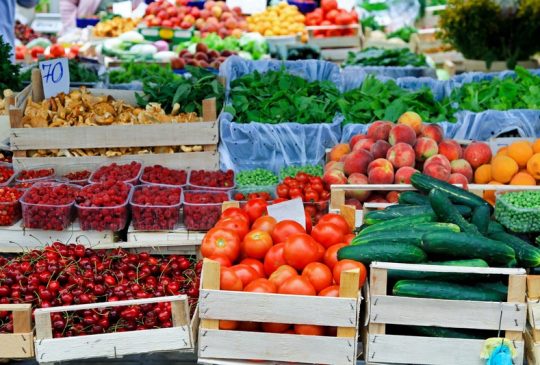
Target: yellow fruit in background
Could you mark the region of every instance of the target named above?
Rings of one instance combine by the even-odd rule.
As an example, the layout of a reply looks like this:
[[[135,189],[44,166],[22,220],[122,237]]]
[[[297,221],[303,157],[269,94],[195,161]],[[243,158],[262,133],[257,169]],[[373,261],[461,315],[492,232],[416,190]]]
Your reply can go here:
[[[505,155],[505,157],[508,153],[508,147],[503,147],[498,150],[496,155]]]
[[[531,175],[536,179],[539,180],[540,178],[540,153],[536,153],[531,157],[527,163],[527,172]]]
[[[506,183],[510,182],[513,176],[518,172],[519,168],[517,163],[511,157],[501,155],[497,155],[492,159],[491,166],[491,170],[492,178],[496,181],[502,183]]]
[[[521,168],[527,165],[527,161],[532,157],[533,153],[533,149],[528,141],[516,141],[508,146],[508,156],[516,161]]]
[[[474,174],[474,182],[477,184],[485,184],[489,183],[492,179],[491,170],[491,164],[485,164],[478,167]]]
[[[487,201],[492,205],[495,205],[496,196],[495,195],[495,191],[493,190],[485,190],[483,195],[483,199]],[[492,185],[504,185],[499,182],[495,181],[491,181],[487,184]]]
[[[536,139],[532,145],[532,146],[534,153],[540,153],[540,139]]]
[[[533,176],[526,172],[518,172],[512,179],[510,182],[510,185],[532,185],[530,186],[536,185],[536,181]]]

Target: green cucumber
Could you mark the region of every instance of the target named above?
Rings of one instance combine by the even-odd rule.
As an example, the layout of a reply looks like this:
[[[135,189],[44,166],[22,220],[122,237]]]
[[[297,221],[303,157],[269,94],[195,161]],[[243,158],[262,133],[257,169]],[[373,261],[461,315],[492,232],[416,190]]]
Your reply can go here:
[[[476,274],[456,273],[428,272],[420,271],[397,270],[393,269],[388,271],[388,279],[409,279],[420,280],[429,279],[447,281],[471,281],[480,276]],[[437,262],[429,262],[425,265],[459,266],[462,267],[488,267],[488,263],[481,259],[472,259],[468,260],[457,260]]]
[[[399,227],[404,226],[409,227],[413,224],[431,222],[435,221],[435,215],[432,213],[428,213],[426,214],[422,214],[410,216],[395,218],[371,225],[361,229],[360,234],[364,234],[377,231],[389,230],[393,230]]]
[[[480,282],[476,284],[476,286],[487,289],[492,290],[497,292],[501,295],[507,297],[508,293],[508,286],[499,281],[497,282]]]
[[[358,235],[363,237],[369,235],[376,234],[380,234],[395,233],[405,231],[424,232],[444,230],[448,230],[456,232],[460,232],[460,229],[457,225],[449,223],[427,222],[423,222],[417,223],[413,221],[409,221],[409,223],[405,224],[392,225],[384,223],[380,223],[369,227],[361,231]],[[389,223],[402,218],[399,218],[386,222]]]
[[[437,189],[445,192],[454,203],[467,205],[473,209],[479,206],[488,204],[485,200],[478,196],[446,182],[442,181],[420,173],[416,173],[411,176],[411,182],[413,186],[424,193],[428,193],[433,189]]]
[[[399,227],[398,229],[392,230],[377,231],[362,235],[363,234],[358,235],[351,241],[351,245],[360,245],[372,243],[402,243],[419,245],[422,239],[423,234],[430,232],[459,232],[459,227],[453,224],[443,223],[421,223],[413,226],[405,227]]]
[[[460,300],[483,301],[506,301],[506,295],[502,295],[498,292],[493,290],[478,287],[440,281],[420,280],[400,280],[393,286],[393,295],[398,296],[439,299]]]
[[[503,265],[515,260],[515,252],[511,247],[501,242],[483,237],[478,235],[467,233],[438,232],[424,234],[420,247],[428,254],[444,255],[450,258],[464,258],[471,259],[478,258],[483,259],[490,264],[499,265]]]
[[[349,259],[361,262],[367,266],[374,261],[394,262],[403,263],[419,263],[423,262],[428,258],[424,251],[416,246],[408,244],[397,244],[383,243],[381,244],[370,244],[351,246],[346,246],[337,251],[338,260]]]
[[[404,191],[399,194],[398,200],[399,204],[403,204],[403,205],[407,204],[412,205],[429,205],[429,201],[427,197],[426,196],[414,191]]]
[[[439,219],[445,222],[457,224],[463,232],[471,233],[476,234],[480,234],[477,227],[467,222],[454,206],[448,197],[446,193],[442,191],[437,189],[433,189],[429,194],[428,198],[429,198],[431,206],[433,210]]]
[[[496,232],[505,232],[505,230],[503,226],[499,223],[494,220],[490,220],[488,226],[488,231],[487,233],[488,235]]]
[[[486,337],[473,331],[469,331],[461,329],[455,329],[439,327],[417,326],[408,326],[410,331],[420,336],[433,337],[453,338],[466,339],[485,339]]]
[[[476,226],[479,232],[484,235],[488,232],[491,215],[491,208],[486,205],[482,205],[477,207],[473,210],[472,218],[471,219],[471,223]]]
[[[434,214],[433,209],[428,205],[419,206],[403,205],[393,205],[381,210],[376,210],[366,213],[363,219],[363,224],[371,225],[397,218],[408,217],[415,215]],[[466,216],[471,215],[471,208],[464,206],[455,206],[461,215]]]
[[[540,266],[540,249],[517,237],[511,234],[504,232],[495,232],[487,235],[492,239],[502,242],[514,249],[517,262],[521,266],[527,268]]]

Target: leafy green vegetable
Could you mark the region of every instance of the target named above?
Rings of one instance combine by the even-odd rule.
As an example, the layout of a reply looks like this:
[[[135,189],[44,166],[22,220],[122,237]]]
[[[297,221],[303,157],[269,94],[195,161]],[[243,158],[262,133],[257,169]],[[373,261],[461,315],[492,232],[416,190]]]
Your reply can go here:
[[[412,53],[408,48],[396,49],[383,49],[374,47],[370,47],[355,53],[350,51],[344,64],[347,66],[353,65],[372,66],[413,66],[422,67],[427,66],[426,57],[422,54],[418,54]]]
[[[10,89],[14,91],[21,89],[21,82],[19,78],[19,72],[20,66],[11,63],[10,56],[12,48],[7,42],[4,42],[2,34],[0,37],[0,92],[3,92],[3,90]]]
[[[68,62],[70,78],[70,82],[81,83],[93,83],[99,81],[99,78],[96,71],[89,68],[85,66],[75,59],[70,59]],[[31,73],[33,68],[37,67],[37,64],[21,73],[20,76],[21,81],[26,81],[30,82],[31,78]]]
[[[112,84],[118,84],[129,83],[133,81],[139,80],[144,82],[145,79],[159,77],[170,77],[173,73],[169,65],[166,67],[153,63],[140,63],[131,62],[127,63],[122,63],[121,69],[109,71],[109,82]]]
[[[239,78],[231,82],[231,97],[232,105],[226,107],[226,111],[231,112],[235,117],[235,121],[241,123],[257,122],[274,124],[284,122],[317,123],[331,122],[338,110],[337,104],[340,94],[336,86],[330,81],[317,81],[309,82],[301,77],[289,74],[284,67],[277,71],[269,71],[263,74],[256,71]]]
[[[405,26],[395,31],[390,33],[387,37],[388,39],[393,38],[399,38],[403,40],[405,42],[409,42],[412,35],[413,34],[418,32],[416,28],[414,27],[409,26]]]
[[[284,179],[287,177],[295,177],[298,172],[304,172],[316,176],[323,176],[323,167],[319,165],[306,165],[302,166],[288,166],[281,169],[279,175],[280,179]]]
[[[144,106],[148,103],[153,102],[160,103],[163,109],[169,114],[172,110],[174,105],[178,103],[180,106],[180,112],[196,112],[198,116],[202,116],[202,100],[209,98],[216,97],[216,106],[217,110],[221,110],[224,98],[224,89],[216,75],[209,71],[198,67],[186,66],[186,70],[192,75],[189,77],[182,77],[171,72],[167,74],[155,75],[155,77],[143,79],[143,95],[136,93],[137,102],[140,106]]]
[[[380,25],[377,21],[374,16],[371,15],[366,17],[361,20],[362,31],[365,33],[368,28],[372,30],[384,30],[384,26]]]

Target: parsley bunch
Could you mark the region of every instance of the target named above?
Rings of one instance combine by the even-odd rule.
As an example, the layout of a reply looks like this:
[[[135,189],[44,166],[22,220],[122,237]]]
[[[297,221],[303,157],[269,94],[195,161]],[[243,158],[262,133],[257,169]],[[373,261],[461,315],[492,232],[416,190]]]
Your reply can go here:
[[[19,74],[20,66],[12,64],[10,58],[12,47],[6,42],[4,42],[3,36],[0,35],[0,76],[1,74],[0,83],[0,91],[2,92],[6,89],[16,90],[20,90],[21,86],[21,82],[19,78]]]

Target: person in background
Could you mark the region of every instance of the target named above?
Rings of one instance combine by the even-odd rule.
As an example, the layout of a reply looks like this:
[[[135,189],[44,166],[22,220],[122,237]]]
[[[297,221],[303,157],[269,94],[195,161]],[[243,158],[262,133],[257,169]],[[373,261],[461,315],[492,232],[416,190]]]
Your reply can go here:
[[[113,3],[121,2],[127,0],[60,0],[60,10],[63,26],[63,32],[73,28],[76,26],[76,19],[79,18],[91,16],[103,11],[106,12],[111,10]],[[132,0],[133,8],[137,7],[141,0]]]
[[[14,46],[15,36],[14,32],[15,20],[15,8],[16,4],[17,4],[23,7],[30,8],[35,7],[40,0],[0,0],[0,33],[3,37],[4,41],[6,41],[11,45],[12,49],[12,63],[14,60]]]

